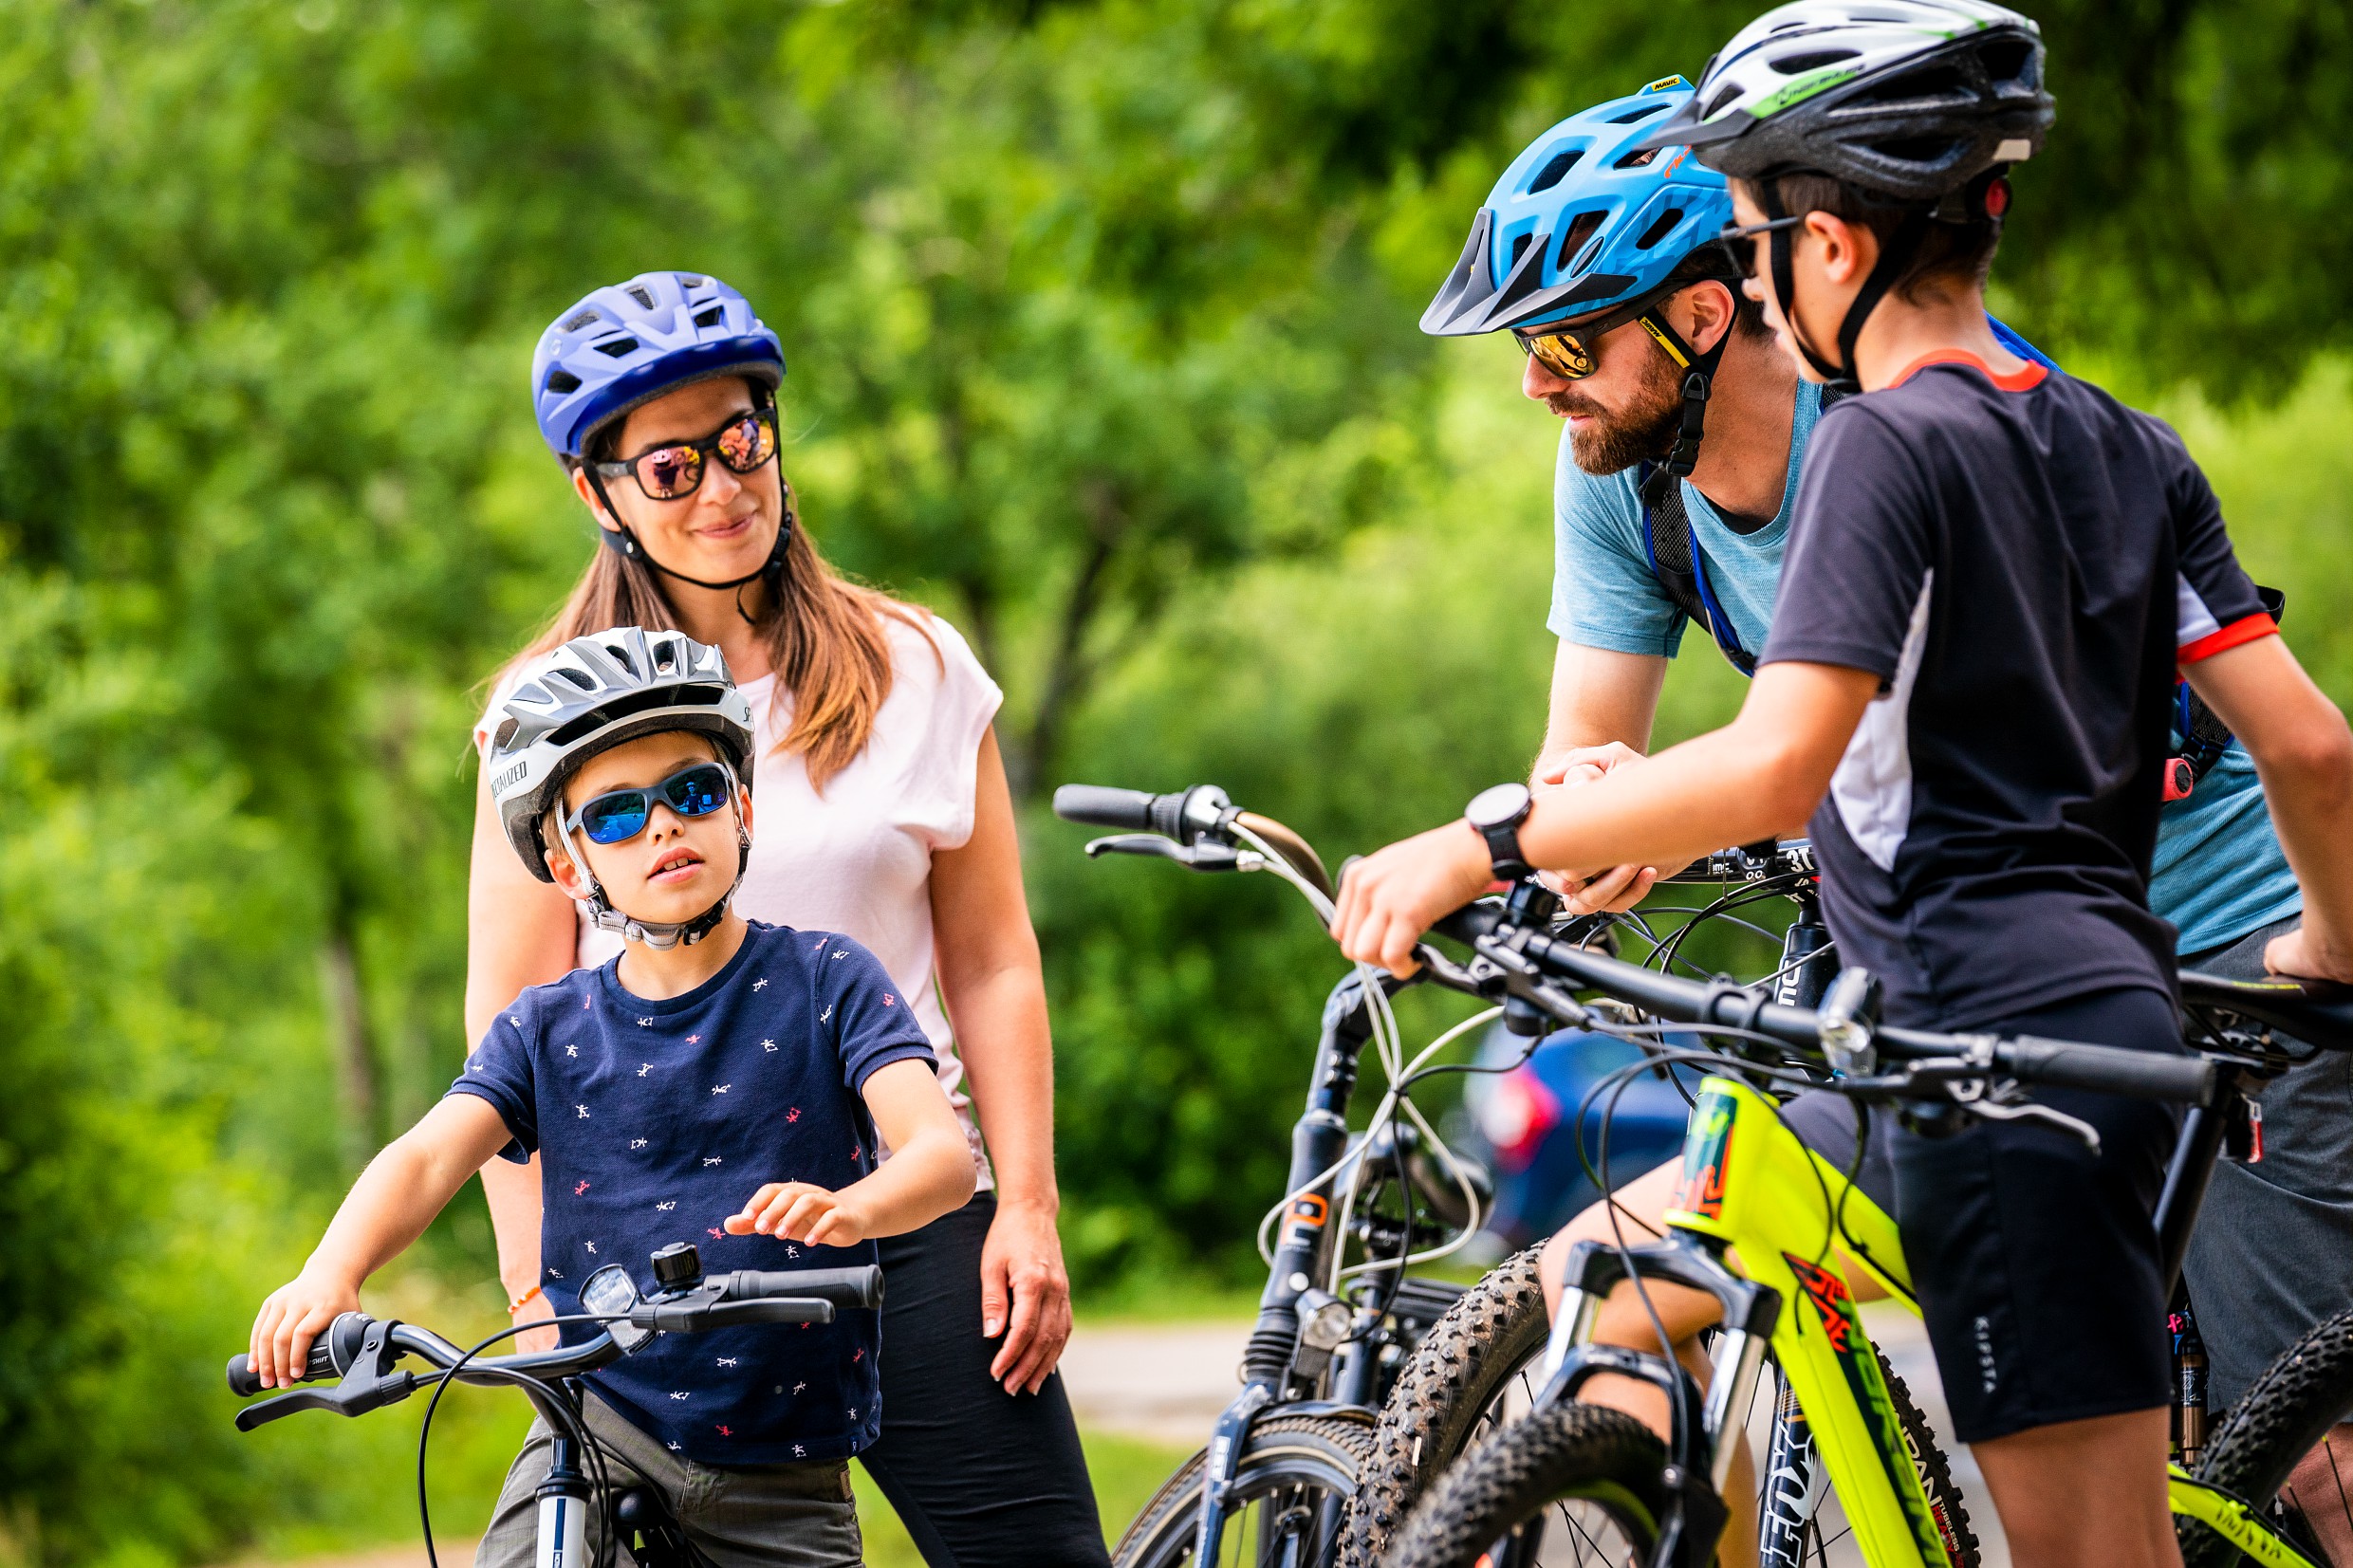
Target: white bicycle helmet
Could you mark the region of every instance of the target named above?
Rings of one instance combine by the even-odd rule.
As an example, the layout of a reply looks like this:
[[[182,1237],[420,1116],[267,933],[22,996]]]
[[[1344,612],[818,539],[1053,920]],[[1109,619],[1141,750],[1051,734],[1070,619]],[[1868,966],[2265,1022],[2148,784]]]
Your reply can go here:
[[[1711,61],[1691,101],[1643,139],[1643,146],[1690,145],[1701,163],[1749,181],[1791,172],[1818,172],[1873,194],[1901,202],[1936,202],[1997,166],[2024,161],[2039,150],[2056,111],[2043,82],[2044,48],[2037,23],[2015,11],[1978,0],[1798,0],[1767,12],[1746,27]]]
[[[560,809],[564,784],[588,759],[628,741],[652,733],[688,729],[713,737],[739,792],[749,794],[756,748],[750,706],[734,685],[721,652],[676,632],[626,627],[572,639],[535,662],[505,698],[487,758],[492,799],[510,844],[536,878],[552,883],[541,825],[550,809]],[[616,911],[576,850],[573,858],[588,879],[591,915],[597,925],[658,948],[697,941],[717,924],[736,888],[697,919],[674,925],[638,921]],[[739,856],[748,859],[750,837],[741,829],[739,813]]]
[[[1843,320],[1833,358],[1795,333],[1796,345],[1832,392],[1860,392],[1854,349],[1865,320],[1912,262],[1934,224],[1999,226],[2009,202],[2008,167],[2037,153],[2056,113],[2043,82],[2044,47],[2034,21],[1984,0],[1796,0],[1757,17],[1711,60],[1692,99],[1641,141],[1643,147],[1688,146],[1702,164],[1750,183],[1769,220],[1786,221],[1777,176],[1795,174],[1825,175],[1871,202],[1905,211]],[[1774,288],[1787,306],[1793,297],[1792,236],[1778,226],[1768,239]]]

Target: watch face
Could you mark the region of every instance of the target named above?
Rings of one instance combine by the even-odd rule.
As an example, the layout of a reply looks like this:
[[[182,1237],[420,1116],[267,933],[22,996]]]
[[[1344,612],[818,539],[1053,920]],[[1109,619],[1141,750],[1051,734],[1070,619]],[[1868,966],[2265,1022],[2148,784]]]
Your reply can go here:
[[[1485,827],[1513,822],[1529,809],[1532,799],[1529,789],[1525,784],[1510,783],[1492,786],[1473,798],[1465,810],[1465,816],[1474,826]]]

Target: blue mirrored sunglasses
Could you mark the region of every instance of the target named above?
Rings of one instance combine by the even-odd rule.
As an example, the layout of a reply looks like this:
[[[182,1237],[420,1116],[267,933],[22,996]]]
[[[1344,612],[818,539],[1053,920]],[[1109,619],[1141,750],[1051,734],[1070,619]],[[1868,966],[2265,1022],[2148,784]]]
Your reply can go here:
[[[626,841],[645,830],[654,803],[658,800],[681,817],[693,818],[713,812],[730,803],[732,792],[732,771],[714,761],[688,766],[650,788],[616,789],[586,801],[565,822],[567,832],[584,832],[592,843],[609,845]]]

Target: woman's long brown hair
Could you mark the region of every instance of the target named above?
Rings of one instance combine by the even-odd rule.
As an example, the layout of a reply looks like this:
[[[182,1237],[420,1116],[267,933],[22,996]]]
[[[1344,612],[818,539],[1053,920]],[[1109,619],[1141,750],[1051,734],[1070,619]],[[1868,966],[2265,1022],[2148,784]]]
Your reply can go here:
[[[812,787],[819,791],[864,748],[894,681],[884,617],[916,628],[939,652],[919,610],[845,579],[824,559],[793,515],[789,490],[785,490],[787,551],[781,573],[769,576],[769,601],[754,627],[765,638],[779,685],[792,693],[792,724],[774,749],[802,752]],[[501,672],[500,680],[527,661],[579,636],[632,624],[653,630],[683,630],[654,569],[639,559],[626,558],[602,542],[582,579],[547,627]]]

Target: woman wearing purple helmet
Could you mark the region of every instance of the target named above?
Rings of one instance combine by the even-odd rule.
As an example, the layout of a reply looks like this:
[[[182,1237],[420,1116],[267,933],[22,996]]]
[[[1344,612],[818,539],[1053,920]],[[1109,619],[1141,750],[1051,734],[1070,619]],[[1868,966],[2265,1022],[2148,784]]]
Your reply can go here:
[[[1039,954],[1026,907],[1010,795],[991,723],[1001,693],[956,632],[936,616],[844,581],[825,563],[799,522],[777,456],[776,392],[786,372],[779,341],[734,290],[706,275],[655,271],[591,293],[556,318],[534,353],[531,387],[540,428],[597,526],[600,548],[562,610],[515,663],[584,634],[628,625],[676,630],[721,650],[754,715],[761,749],[753,792],[761,831],[735,898],[743,913],[773,923],[850,933],[880,958],[926,1029],[973,1148],[981,1190],[967,1208],[884,1246],[883,1435],[861,1456],[932,1563],[1107,1563],[1091,1487],[1056,1364],[1069,1332],[1068,1287],[1055,1227],[1050,1047]],[[467,1011],[470,1038],[517,991],[609,956],[616,939],[522,867],[502,834],[484,777],[472,868]],[[541,1258],[538,1171],[495,1161],[485,1171],[505,1279],[519,1319],[545,1313],[538,1286],[560,1261]],[[490,744],[495,699],[476,744]]]

